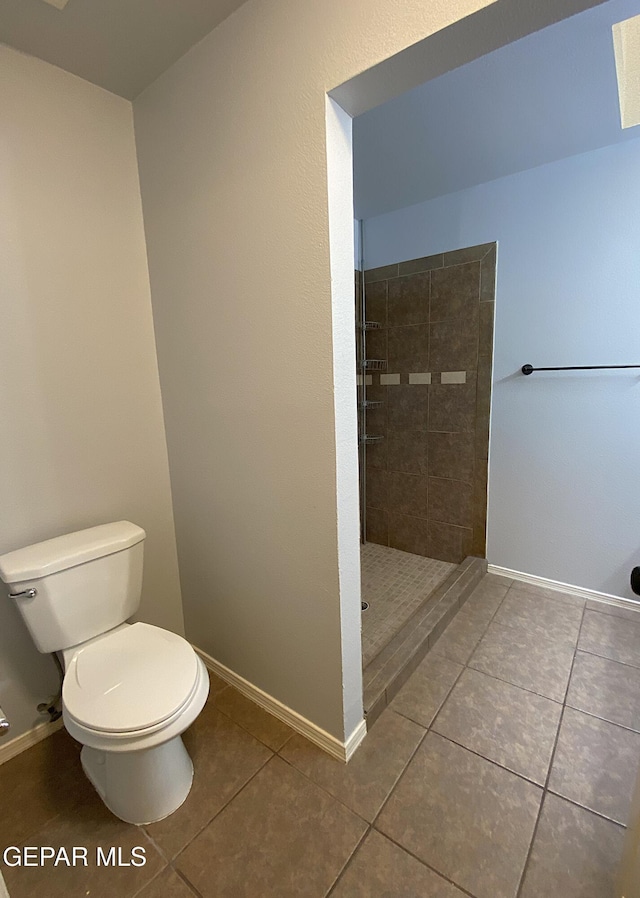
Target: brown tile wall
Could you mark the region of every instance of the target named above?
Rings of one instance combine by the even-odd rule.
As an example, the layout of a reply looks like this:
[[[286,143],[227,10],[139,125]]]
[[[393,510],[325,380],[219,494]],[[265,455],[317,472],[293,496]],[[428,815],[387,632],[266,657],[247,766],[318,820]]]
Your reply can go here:
[[[366,388],[367,399],[382,399],[384,407],[368,412],[366,433],[385,436],[383,442],[366,446],[367,540],[406,551],[458,563],[467,555],[485,556],[487,469],[495,285],[496,243],[489,243],[365,271],[367,319],[379,322],[383,328],[366,333],[367,358],[388,359],[387,373],[400,374],[400,385],[380,385],[380,374],[373,373],[373,384]],[[441,383],[441,372],[466,371],[466,383]],[[431,372],[431,384],[409,384],[409,373]]]

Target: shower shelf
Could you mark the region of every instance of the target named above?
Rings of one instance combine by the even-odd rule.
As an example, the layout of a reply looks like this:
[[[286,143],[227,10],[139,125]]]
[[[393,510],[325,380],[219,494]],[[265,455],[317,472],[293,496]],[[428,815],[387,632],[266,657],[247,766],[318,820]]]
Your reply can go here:
[[[366,411],[383,407],[384,403],[382,400],[366,400],[358,404],[360,409]]]
[[[370,444],[382,442],[384,439],[384,435],[372,435],[367,434],[359,436],[359,442],[362,444]]]
[[[387,360],[373,359],[365,359],[362,363],[362,367],[364,370],[375,371],[382,371],[386,370],[387,364]]]
[[[364,323],[359,325],[360,329],[367,331],[372,330],[377,330],[382,328],[382,326],[379,322],[366,320]]]

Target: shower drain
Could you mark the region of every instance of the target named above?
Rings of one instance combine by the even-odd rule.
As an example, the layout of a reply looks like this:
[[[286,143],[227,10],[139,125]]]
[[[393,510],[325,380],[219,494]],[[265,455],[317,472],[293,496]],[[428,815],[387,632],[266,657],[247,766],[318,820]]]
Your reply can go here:
[[[367,610],[369,608],[369,604],[370,603],[362,601],[364,602],[361,602],[361,609],[363,612]]]

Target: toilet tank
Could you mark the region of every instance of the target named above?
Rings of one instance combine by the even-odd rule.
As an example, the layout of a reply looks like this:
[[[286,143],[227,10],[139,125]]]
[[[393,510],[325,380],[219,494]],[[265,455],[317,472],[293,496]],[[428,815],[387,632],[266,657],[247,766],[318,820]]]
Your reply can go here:
[[[139,605],[141,592],[145,530],[125,520],[102,525],[58,537],[8,553],[0,557],[0,577],[9,588],[10,600],[15,602],[40,652],[54,652],[80,644],[121,624],[134,614]]]

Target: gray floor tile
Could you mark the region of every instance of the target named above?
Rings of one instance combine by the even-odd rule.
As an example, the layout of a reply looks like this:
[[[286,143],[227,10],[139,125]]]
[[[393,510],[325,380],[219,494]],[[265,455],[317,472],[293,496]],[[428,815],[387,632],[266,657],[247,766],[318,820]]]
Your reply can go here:
[[[466,614],[485,619],[488,621],[492,618],[500,606],[508,590],[507,586],[492,582],[487,584],[486,580],[489,578],[484,578],[468,598],[464,604],[462,609]]]
[[[165,861],[140,827],[125,823],[109,812],[94,790],[91,799],[76,807],[72,814],[61,815],[30,836],[28,844],[32,846],[72,847],[79,846],[87,849],[87,865],[66,866],[62,864],[52,868],[51,863],[41,866],[1,867],[11,898],[66,898],[89,895],[93,898],[132,898],[167,865]],[[98,866],[96,861],[98,845],[106,852],[113,846],[120,849],[123,861],[130,861],[133,847],[144,848],[145,864],[140,866]]]
[[[334,890],[330,894],[330,898],[404,898],[464,898],[464,893],[377,832],[372,829],[356,853]]]
[[[474,670],[467,669],[458,681],[433,724],[433,730],[450,739],[517,773],[544,785],[548,771],[562,710],[560,704]]]
[[[533,592],[512,587],[507,594],[495,616],[494,621],[499,624],[527,630],[539,634],[542,639],[548,634],[562,635],[577,641],[582,615],[582,608],[572,603],[564,603],[557,599],[551,599]]]
[[[492,622],[469,662],[469,666],[478,670],[557,701],[563,702],[574,654],[575,641],[562,636],[549,636],[542,638],[535,632],[500,625]]]
[[[213,699],[214,705],[257,739],[275,751],[281,748],[294,732],[290,727],[260,707],[231,686],[226,687],[215,695]]]
[[[567,705],[640,732],[640,669],[591,654],[577,651],[567,697]]]
[[[152,880],[152,882],[136,895],[136,898],[194,898],[195,893],[175,871],[168,867]]]
[[[513,585],[515,581],[505,576],[491,573],[487,573],[482,579],[479,585],[481,587],[499,587],[506,590]]]
[[[633,621],[593,611],[586,611],[578,646],[581,650],[624,663],[640,667],[640,622]]]
[[[348,764],[338,761],[297,733],[281,750],[281,756],[308,777],[365,819],[372,821],[392,789],[424,735],[425,729],[388,709],[382,713]]]
[[[466,664],[487,627],[487,621],[483,619],[478,619],[471,615],[465,615],[463,608],[448,626],[430,651],[463,665]]]
[[[208,701],[212,701],[217,694],[223,690],[229,687],[229,683],[216,674],[209,670],[208,673],[210,684],[208,699]]]
[[[272,752],[214,707],[212,703],[208,703],[192,726],[183,737],[194,765],[194,782],[190,793],[183,805],[174,813],[164,820],[146,827],[147,831],[169,858],[175,856],[264,764],[272,756]]]
[[[640,755],[640,734],[634,732],[567,707],[564,713],[549,782],[549,789],[583,806],[626,826]]]
[[[94,791],[82,772],[80,757],[80,746],[63,729],[0,766],[0,788],[1,800],[0,827],[0,846],[15,845],[62,813],[70,814],[77,803],[85,800]]]
[[[522,581],[514,580],[511,588],[519,591],[531,593],[533,595],[540,598],[545,598],[559,602],[565,606],[569,604],[573,605],[582,609],[585,607],[586,599],[568,592],[564,592],[554,589],[539,586]]]
[[[614,895],[614,882],[620,860],[625,829],[551,794],[547,793],[528,865],[520,898],[607,898]]]
[[[390,708],[427,728],[431,725],[434,717],[449,693],[455,681],[463,669],[461,665],[431,651],[414,672],[390,704]]]
[[[316,898],[327,893],[366,831],[368,824],[276,755],[259,773],[177,858],[176,866],[205,898],[292,898]]]
[[[478,898],[514,898],[527,854],[543,792],[538,787],[433,733],[429,733],[414,757],[376,822],[377,828],[439,872]]]
[[[588,600],[586,605],[587,609],[616,617],[624,618],[633,621],[640,621],[640,600],[637,607],[631,607],[627,608],[603,602]]]

